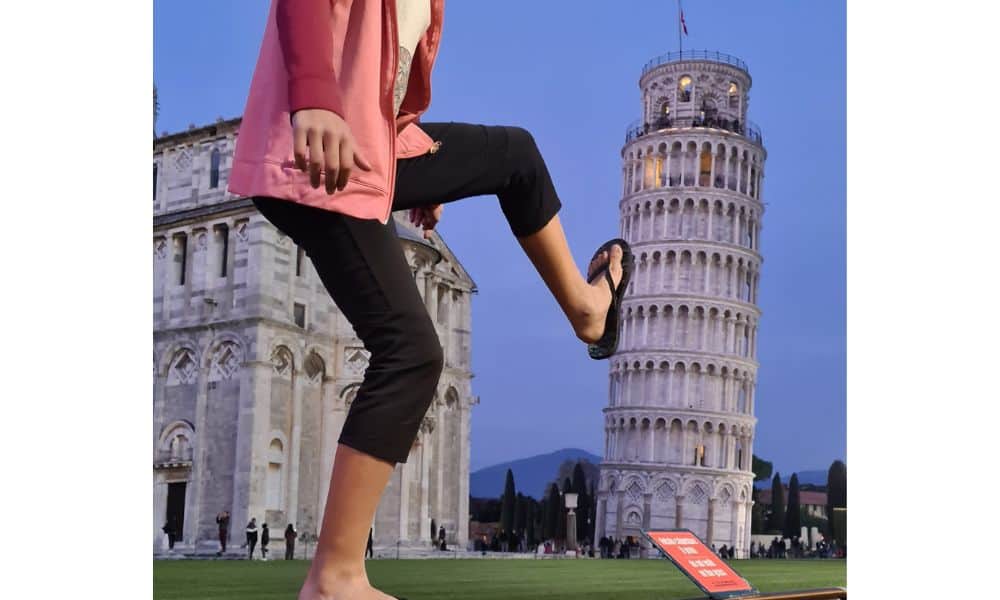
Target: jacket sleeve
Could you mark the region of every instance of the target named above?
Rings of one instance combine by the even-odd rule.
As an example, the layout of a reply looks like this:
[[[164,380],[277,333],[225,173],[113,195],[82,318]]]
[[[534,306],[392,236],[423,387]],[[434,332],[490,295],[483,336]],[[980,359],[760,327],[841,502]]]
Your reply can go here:
[[[325,109],[334,112],[343,118],[343,109],[339,87],[333,67],[333,44],[331,24],[332,10],[331,0],[277,0],[276,19],[279,40],[289,78],[288,83],[288,93],[291,113],[307,108]]]

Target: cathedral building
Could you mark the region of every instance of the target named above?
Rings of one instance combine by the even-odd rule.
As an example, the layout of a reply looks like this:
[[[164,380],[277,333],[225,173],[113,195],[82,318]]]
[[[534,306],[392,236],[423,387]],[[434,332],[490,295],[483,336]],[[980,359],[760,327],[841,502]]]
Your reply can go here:
[[[763,213],[762,184],[766,154],[759,129],[747,119],[751,77],[744,61],[719,52],[685,51],[659,56],[646,64],[639,79],[642,117],[628,128],[622,152],[621,235],[632,245],[637,265],[623,303],[620,351],[609,360],[609,405],[604,409],[605,445],[600,478],[595,539],[605,536],[641,538],[640,529],[688,528],[710,545],[735,547],[737,558],[746,557],[750,540],[752,468],[757,372],[756,340],[761,312],[757,305],[762,260],[760,238]]]
[[[294,523],[300,534],[318,535],[338,437],[368,363],[368,353],[321,283],[305,253],[265,220],[248,199],[232,195],[225,188],[241,120],[220,120],[213,124],[155,138],[153,160],[153,464],[154,552],[166,551],[161,528],[168,522],[177,529],[176,553],[215,553],[219,546],[215,516],[221,511],[231,512],[229,551],[240,552],[244,527],[251,517],[271,526],[273,545],[281,547],[285,525]],[[398,464],[381,500],[373,526],[376,547],[418,547],[430,544],[432,519],[446,530],[449,545],[464,547],[468,538],[470,411],[478,401],[470,386],[471,297],[476,285],[437,232],[426,241],[401,214],[395,217],[401,244],[445,350],[446,362],[435,397],[405,464]]]

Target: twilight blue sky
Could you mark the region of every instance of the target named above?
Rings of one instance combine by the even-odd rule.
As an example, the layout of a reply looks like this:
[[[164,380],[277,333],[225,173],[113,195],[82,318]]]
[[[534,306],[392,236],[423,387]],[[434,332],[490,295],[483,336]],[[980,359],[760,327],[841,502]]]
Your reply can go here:
[[[767,150],[761,303],[755,454],[771,461],[785,475],[798,470],[827,468],[833,459],[845,459],[846,417],[845,231],[846,219],[846,13],[842,0],[704,0],[683,5],[689,32],[684,48],[726,51],[747,61],[752,78],[750,116],[762,129]],[[641,66],[653,56],[677,49],[676,1],[623,2],[510,0],[503,2],[447,1],[442,45],[433,77],[433,102],[423,121],[445,120],[521,125],[531,131],[541,148],[565,208],[559,213],[574,255],[582,268],[597,245],[617,234],[621,147],[626,125],[640,114],[638,83]],[[603,445],[601,410],[606,404],[608,362],[591,360],[508,229],[494,197],[478,197],[447,205],[438,229],[480,286],[473,300],[473,390],[483,401],[472,413],[472,469],[564,447],[580,447],[601,455]],[[161,107],[158,129],[172,132],[241,114],[270,0],[161,0],[154,3],[154,78],[159,88]]]

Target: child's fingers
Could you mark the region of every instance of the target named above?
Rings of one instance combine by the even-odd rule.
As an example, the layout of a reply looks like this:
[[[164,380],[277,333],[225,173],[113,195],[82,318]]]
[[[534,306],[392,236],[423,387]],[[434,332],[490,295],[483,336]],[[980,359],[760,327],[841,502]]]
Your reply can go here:
[[[307,147],[307,133],[305,129],[301,127],[295,127],[293,132],[294,138],[293,142],[295,162],[297,167],[303,172],[308,172]]]

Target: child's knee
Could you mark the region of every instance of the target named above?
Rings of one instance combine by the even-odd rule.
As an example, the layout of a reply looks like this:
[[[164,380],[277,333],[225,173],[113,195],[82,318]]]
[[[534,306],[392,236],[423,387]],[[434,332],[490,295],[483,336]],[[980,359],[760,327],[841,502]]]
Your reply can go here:
[[[541,161],[541,155],[534,137],[527,129],[516,126],[505,127],[508,139],[508,158],[515,170],[524,171],[537,169]]]

